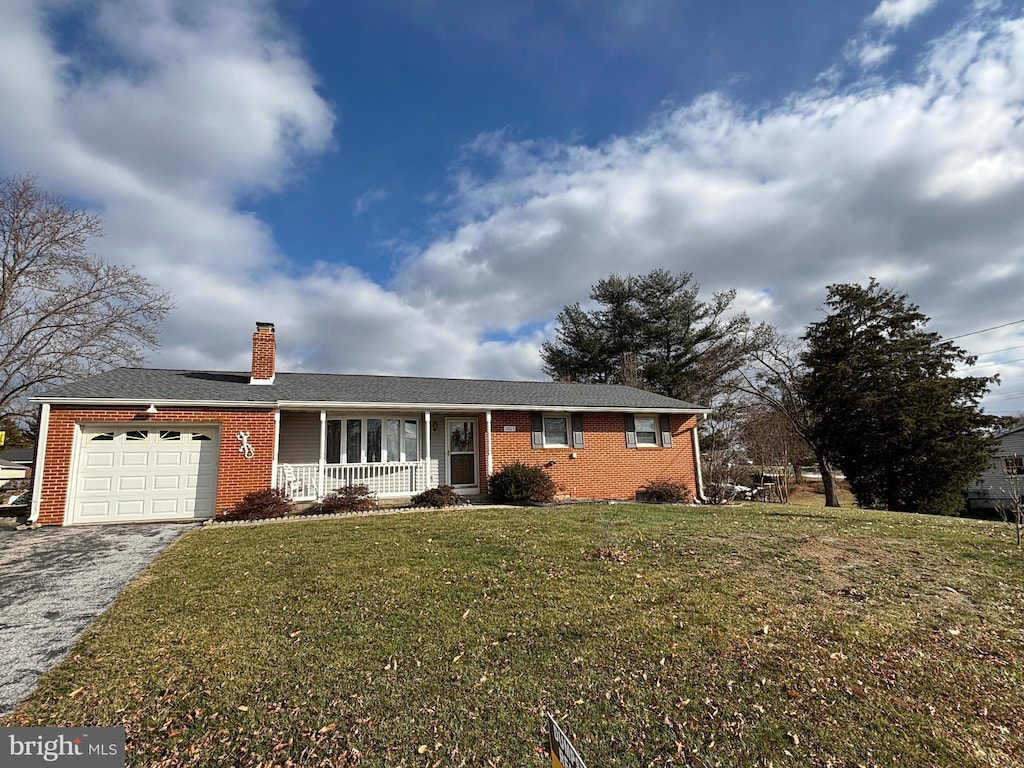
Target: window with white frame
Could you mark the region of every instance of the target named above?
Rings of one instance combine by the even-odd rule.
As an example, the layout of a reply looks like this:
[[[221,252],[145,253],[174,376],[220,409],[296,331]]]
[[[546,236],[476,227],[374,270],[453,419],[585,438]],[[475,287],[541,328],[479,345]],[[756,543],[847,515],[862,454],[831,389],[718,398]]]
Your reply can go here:
[[[657,418],[654,416],[650,416],[638,415],[634,417],[637,446],[644,447],[656,447],[660,444],[658,443]]]
[[[389,463],[419,460],[419,419],[405,417],[353,416],[343,419],[332,419],[327,422],[326,464],[344,463]]]
[[[531,448],[536,449],[574,447],[582,450],[585,444],[583,415],[578,413],[573,414],[559,413],[547,413],[535,412],[530,415],[531,423]]]
[[[1024,457],[1016,455],[1004,457],[1004,462],[1005,474],[1015,476],[1024,475]]]
[[[545,414],[543,418],[543,433],[544,447],[569,447],[569,430],[568,417],[564,415]]]
[[[673,432],[671,420],[671,416],[667,414],[625,414],[624,419],[626,446],[630,448],[649,448],[654,447],[669,448],[673,447]]]

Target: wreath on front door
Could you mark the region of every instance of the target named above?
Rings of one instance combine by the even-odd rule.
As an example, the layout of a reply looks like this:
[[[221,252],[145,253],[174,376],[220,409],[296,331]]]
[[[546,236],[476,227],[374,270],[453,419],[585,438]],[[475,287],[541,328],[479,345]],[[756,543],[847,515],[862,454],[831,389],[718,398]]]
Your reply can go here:
[[[453,430],[451,438],[452,442],[452,450],[461,451],[466,451],[470,450],[472,442],[472,432],[471,428],[465,428],[458,427]]]

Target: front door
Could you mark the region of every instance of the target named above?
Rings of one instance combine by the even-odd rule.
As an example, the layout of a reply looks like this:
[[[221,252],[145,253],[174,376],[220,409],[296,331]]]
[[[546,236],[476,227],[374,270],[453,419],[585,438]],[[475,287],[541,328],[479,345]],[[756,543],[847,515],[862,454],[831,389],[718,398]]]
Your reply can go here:
[[[456,488],[478,487],[476,464],[476,419],[460,419],[450,418],[446,420],[447,426],[447,444],[446,449],[449,473],[449,484]]]

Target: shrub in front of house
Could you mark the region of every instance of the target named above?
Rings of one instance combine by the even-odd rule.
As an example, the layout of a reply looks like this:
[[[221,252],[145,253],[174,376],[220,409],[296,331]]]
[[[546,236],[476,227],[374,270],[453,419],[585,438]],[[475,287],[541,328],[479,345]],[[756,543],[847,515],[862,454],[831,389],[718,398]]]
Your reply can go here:
[[[300,514],[305,515],[350,514],[372,511],[376,506],[376,498],[367,485],[362,484],[340,487],[319,501],[303,509]]]
[[[257,520],[284,517],[292,513],[293,508],[290,498],[280,489],[266,489],[247,493],[240,502],[218,517],[222,520]]]
[[[418,507],[426,507],[441,508],[458,506],[463,503],[462,497],[458,495],[451,485],[443,485],[436,488],[427,489],[413,497],[410,502],[411,506]]]
[[[489,477],[488,486],[489,495],[498,502],[520,504],[532,502],[539,503],[548,503],[554,500],[557,488],[553,480],[542,467],[518,462],[514,462],[504,466]]]
[[[646,501],[654,503],[689,503],[692,499],[691,491],[685,485],[666,480],[650,481],[638,491],[644,496]]]

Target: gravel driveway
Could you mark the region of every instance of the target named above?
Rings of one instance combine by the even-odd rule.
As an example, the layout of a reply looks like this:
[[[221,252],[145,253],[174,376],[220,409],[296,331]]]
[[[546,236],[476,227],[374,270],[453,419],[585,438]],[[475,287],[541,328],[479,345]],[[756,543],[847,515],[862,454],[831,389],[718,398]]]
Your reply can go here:
[[[197,526],[193,523],[157,523],[77,527],[47,527],[24,531],[0,528],[0,715],[8,714],[34,689],[41,674],[65,657],[86,627],[113,602],[127,584],[144,570],[160,552],[185,531]]]

